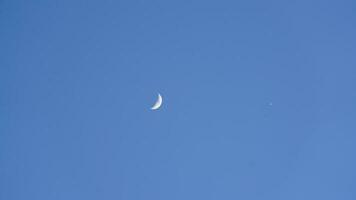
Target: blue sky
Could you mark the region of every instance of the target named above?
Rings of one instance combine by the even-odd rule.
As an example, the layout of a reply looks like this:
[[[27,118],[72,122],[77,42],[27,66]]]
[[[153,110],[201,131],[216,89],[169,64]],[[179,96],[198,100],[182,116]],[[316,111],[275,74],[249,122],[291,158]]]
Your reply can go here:
[[[354,1],[188,1],[33,1],[1,0],[0,8],[0,199],[13,200],[112,199],[129,200],[234,199],[313,200],[356,199],[356,125],[356,67],[356,18]],[[160,92],[164,100],[162,108],[156,112],[150,110],[157,97]]]

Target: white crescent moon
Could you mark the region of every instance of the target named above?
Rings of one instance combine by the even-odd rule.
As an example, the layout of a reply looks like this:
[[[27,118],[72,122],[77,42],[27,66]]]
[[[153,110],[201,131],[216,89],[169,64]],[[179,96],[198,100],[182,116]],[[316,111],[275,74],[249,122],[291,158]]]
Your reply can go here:
[[[162,104],[162,102],[163,100],[161,95],[159,94],[158,93],[158,98],[154,105],[151,107],[151,110],[156,110],[160,108]]]

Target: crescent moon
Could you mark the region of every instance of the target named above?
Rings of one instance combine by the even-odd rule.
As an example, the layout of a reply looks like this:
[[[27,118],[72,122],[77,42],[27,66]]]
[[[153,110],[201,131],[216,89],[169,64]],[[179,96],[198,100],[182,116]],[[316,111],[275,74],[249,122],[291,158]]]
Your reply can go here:
[[[156,110],[160,108],[162,104],[163,100],[161,95],[159,94],[158,93],[158,98],[154,105],[151,107],[151,110]]]

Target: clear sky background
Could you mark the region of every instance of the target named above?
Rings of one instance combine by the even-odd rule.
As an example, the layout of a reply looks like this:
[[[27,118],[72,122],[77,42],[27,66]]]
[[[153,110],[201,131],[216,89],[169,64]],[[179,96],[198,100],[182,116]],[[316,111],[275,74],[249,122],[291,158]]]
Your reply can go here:
[[[117,1],[113,0],[95,1],[50,1],[0,0],[0,199],[9,200],[195,200],[199,199],[210,200],[259,200],[263,199],[280,200],[355,200],[356,195],[356,4],[354,0],[338,1],[281,1]],[[156,112],[150,110],[157,97],[160,92],[164,99],[162,108]]]

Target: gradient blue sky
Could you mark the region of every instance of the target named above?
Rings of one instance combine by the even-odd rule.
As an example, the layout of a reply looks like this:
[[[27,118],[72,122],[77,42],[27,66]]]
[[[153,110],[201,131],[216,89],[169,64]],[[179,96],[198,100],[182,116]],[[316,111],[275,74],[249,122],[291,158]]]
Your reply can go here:
[[[279,200],[352,200],[356,198],[356,1],[320,1],[308,0],[296,1],[113,1],[78,1],[74,0],[50,1],[0,0],[0,199],[9,200],[198,200],[260,200],[264,199]],[[149,109],[160,92],[165,100],[162,109],[153,112]]]

